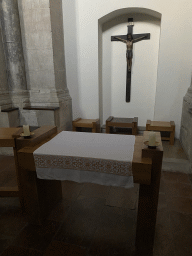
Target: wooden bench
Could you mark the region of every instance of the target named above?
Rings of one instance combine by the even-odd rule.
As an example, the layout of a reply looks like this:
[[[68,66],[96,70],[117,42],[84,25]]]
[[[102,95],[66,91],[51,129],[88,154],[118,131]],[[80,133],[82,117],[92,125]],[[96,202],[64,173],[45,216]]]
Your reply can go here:
[[[86,119],[78,118],[73,121],[72,122],[73,127],[73,131],[77,131],[77,128],[91,128],[93,133],[99,133],[100,131],[100,124],[99,119]]]
[[[175,125],[174,121],[166,122],[159,121],[155,121],[147,120],[146,127],[146,131],[153,131],[166,132],[170,132],[170,136],[168,137],[163,137],[160,139],[164,140],[168,140],[170,143],[170,145],[174,145],[175,129]]]
[[[130,118],[119,118],[111,116],[106,120],[106,133],[110,133],[110,127],[128,128],[130,128],[132,129],[132,135],[137,135],[137,129],[138,117]]]

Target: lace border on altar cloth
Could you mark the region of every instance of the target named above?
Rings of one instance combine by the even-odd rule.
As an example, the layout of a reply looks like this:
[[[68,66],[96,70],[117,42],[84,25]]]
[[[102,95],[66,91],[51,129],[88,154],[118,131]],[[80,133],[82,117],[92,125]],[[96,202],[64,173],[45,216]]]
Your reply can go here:
[[[92,158],[79,157],[67,156],[43,155],[34,155],[34,157],[36,168],[68,169],[80,170],[91,171],[102,173],[118,175],[123,176],[132,176],[132,162],[119,161],[113,160],[98,159]]]

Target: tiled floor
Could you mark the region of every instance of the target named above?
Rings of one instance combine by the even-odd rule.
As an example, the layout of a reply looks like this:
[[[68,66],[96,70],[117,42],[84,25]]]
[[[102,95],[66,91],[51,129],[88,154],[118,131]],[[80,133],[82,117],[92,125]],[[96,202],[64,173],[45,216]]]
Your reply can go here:
[[[103,256],[112,256],[116,255],[125,256],[134,255],[134,247],[137,207],[138,191],[138,186],[129,190],[113,187],[109,187],[92,184],[80,184],[72,182],[63,182],[63,199],[42,226],[36,226],[28,225],[26,218],[21,213],[18,198],[0,198],[0,256],[8,255],[13,256],[19,255],[42,256],[79,255],[94,256],[98,255]],[[165,172],[163,170],[161,179],[155,241],[154,252],[154,256],[185,256],[192,255],[192,175],[188,175],[183,173]],[[0,156],[0,186],[12,186],[16,185],[16,180],[14,166],[13,157],[4,156]]]

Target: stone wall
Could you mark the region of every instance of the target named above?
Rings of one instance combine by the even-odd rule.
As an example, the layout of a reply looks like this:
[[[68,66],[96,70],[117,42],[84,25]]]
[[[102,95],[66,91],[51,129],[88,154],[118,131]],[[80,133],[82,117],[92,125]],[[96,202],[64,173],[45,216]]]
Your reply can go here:
[[[27,124],[31,126],[56,125],[59,130],[72,130],[72,101],[67,87],[66,76],[64,48],[63,13],[62,4],[62,0],[0,0],[0,52],[1,56],[0,61],[0,127],[4,127],[17,126]],[[9,108],[13,109],[7,113],[1,111]],[[33,109],[32,107],[41,107],[40,110]],[[24,108],[31,107],[31,110]],[[5,149],[0,149],[1,153]],[[55,110],[48,110],[54,108]]]
[[[37,1],[31,0],[19,0],[19,6],[21,25],[23,48],[26,67],[27,81],[28,89],[30,93],[30,106],[49,106],[60,107],[59,112],[59,122],[60,126],[59,129],[66,130],[71,130],[72,112],[72,105],[71,98],[68,91],[66,80],[64,48],[63,18],[62,13],[62,0],[41,0]],[[22,110],[20,113],[22,121],[28,119],[29,111]],[[36,122],[35,119],[39,113],[31,113],[31,123]],[[47,117],[46,123],[50,121],[50,116],[48,114]],[[44,119],[46,119],[46,111],[45,113]]]
[[[2,40],[0,37],[0,51],[1,55],[0,66],[0,110],[15,107],[19,108],[16,115],[12,115],[16,120],[10,123],[22,125],[25,124],[40,126],[44,124],[57,125],[60,130],[72,130],[72,101],[67,87],[66,78],[64,47],[63,16],[62,11],[62,0],[1,0],[0,5]],[[30,110],[23,109],[28,106],[35,107],[55,107],[60,108],[56,111]],[[9,126],[10,122],[8,114],[0,112],[1,121],[0,126]]]
[[[180,140],[186,154],[189,159],[190,163],[190,171],[192,174],[192,79],[191,81],[191,86],[189,87],[187,92],[183,100],[182,116],[181,121]]]

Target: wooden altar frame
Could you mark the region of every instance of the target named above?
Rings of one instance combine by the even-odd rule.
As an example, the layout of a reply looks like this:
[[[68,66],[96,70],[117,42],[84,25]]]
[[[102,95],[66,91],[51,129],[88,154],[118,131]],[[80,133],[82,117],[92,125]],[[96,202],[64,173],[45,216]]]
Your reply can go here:
[[[17,186],[13,187],[0,187],[0,197],[19,197],[19,198],[22,210],[23,208],[23,199],[20,190],[20,180],[19,178],[20,174],[18,168],[17,150],[16,145],[16,138],[20,137],[20,133],[24,130],[22,128],[18,128],[14,127],[8,128],[1,127],[0,130],[0,147],[12,147],[13,149],[15,166],[16,172],[17,182]]]
[[[161,144],[155,149],[148,149],[148,147],[143,144],[143,142],[148,134],[147,130],[143,136],[136,136],[132,166],[132,168],[134,183],[140,183],[136,233],[136,241],[135,243],[137,255],[148,255],[153,256],[153,250],[155,231],[156,219],[158,202],[161,171],[163,154],[163,150],[159,131],[156,133],[157,139]],[[40,127],[39,133],[43,139],[39,142],[40,140],[36,139],[36,134],[33,138],[29,139],[28,147],[22,148],[22,144],[25,140],[21,138],[17,139],[17,146],[21,148],[18,152],[17,151],[18,157],[19,170],[21,174],[22,193],[24,198],[25,209],[29,223],[41,225],[43,220],[46,218],[53,208],[62,198],[62,192],[61,181],[53,180],[43,180],[37,178],[33,152],[39,147],[50,140],[52,138],[57,135],[56,129],[51,128],[45,137]]]

